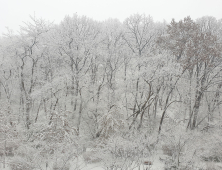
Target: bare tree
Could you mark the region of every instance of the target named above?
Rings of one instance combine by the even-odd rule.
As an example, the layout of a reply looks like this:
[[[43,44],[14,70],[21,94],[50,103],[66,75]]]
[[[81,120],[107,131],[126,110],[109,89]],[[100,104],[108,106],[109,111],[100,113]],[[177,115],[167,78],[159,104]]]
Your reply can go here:
[[[78,113],[78,117],[77,126],[78,132],[81,120],[83,108],[83,103],[84,101],[82,97],[84,85],[85,82],[83,81],[90,66],[90,61],[92,56],[93,50],[96,46],[98,36],[100,32],[94,21],[88,18],[84,17],[80,17],[75,14],[71,17],[67,16],[60,25],[57,32],[59,36],[59,42],[60,43],[56,42],[60,52],[68,64],[71,72],[71,93],[72,97],[71,99],[73,107],[73,119],[75,116],[75,112],[79,112]],[[78,111],[77,110],[77,106],[79,106]]]

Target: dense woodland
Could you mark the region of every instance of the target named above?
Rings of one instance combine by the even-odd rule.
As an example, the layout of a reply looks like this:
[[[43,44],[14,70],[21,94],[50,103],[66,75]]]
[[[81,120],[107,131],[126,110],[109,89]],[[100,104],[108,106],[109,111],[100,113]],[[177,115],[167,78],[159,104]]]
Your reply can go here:
[[[153,21],[151,16],[135,14],[127,18],[123,23],[115,18],[100,22],[75,14],[71,16],[66,16],[59,25],[34,17],[22,25],[18,33],[9,32],[0,37],[0,147],[1,169],[24,170],[80,170],[90,164],[98,164],[105,170],[132,170],[145,164],[147,170],[153,167],[157,158],[164,164],[165,170],[175,169],[186,170],[210,170],[222,168],[222,113],[222,21],[210,16],[205,16],[196,20],[187,17],[179,21],[172,19],[171,23]]]

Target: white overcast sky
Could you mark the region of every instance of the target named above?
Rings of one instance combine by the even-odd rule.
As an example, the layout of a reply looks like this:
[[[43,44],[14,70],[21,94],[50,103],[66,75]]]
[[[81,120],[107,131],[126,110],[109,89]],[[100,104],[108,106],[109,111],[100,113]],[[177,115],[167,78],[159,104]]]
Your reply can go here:
[[[177,20],[182,19],[189,15],[193,19],[207,15],[216,17],[218,19],[222,19],[222,0],[0,0],[0,34],[6,32],[6,27],[8,27],[16,32],[23,23],[23,21],[29,21],[29,16],[35,14],[36,18],[41,18],[58,23],[67,15],[73,15],[73,13],[77,13],[79,15],[84,15],[99,21],[105,20],[109,18],[117,18],[121,21],[133,14],[137,13],[151,15],[155,21],[163,21],[164,19],[169,23],[173,17]]]

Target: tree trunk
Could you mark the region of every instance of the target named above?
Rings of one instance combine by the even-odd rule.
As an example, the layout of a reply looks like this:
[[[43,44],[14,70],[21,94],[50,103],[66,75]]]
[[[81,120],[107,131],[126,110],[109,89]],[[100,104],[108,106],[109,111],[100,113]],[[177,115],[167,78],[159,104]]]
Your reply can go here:
[[[191,129],[194,129],[196,126],[197,118],[199,110],[201,100],[203,92],[202,92],[198,90],[196,93],[197,93],[195,102],[194,106],[193,115],[193,120],[192,124]]]

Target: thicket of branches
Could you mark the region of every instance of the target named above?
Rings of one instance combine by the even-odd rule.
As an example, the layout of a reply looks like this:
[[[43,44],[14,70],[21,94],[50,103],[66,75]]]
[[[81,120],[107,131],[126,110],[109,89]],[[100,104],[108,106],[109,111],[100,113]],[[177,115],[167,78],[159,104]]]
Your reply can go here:
[[[86,17],[76,15],[66,16],[61,23],[57,25],[34,17],[22,26],[18,34],[9,33],[0,38],[0,119],[1,123],[0,128],[0,153],[5,166],[8,156],[15,155],[7,161],[15,169],[31,169],[36,168],[43,169],[42,162],[47,167],[53,166],[65,169],[75,161],[75,169],[80,169],[82,165],[76,162],[79,156],[89,147],[92,151],[86,155],[88,161],[102,161],[105,167],[125,169],[138,166],[143,158],[151,157],[160,146],[172,159],[168,160],[169,166],[195,168],[196,159],[221,161],[222,152],[219,146],[222,144],[221,132],[222,74],[222,20],[217,20],[212,17],[203,17],[194,21],[189,16],[177,22],[173,20],[169,24],[156,22],[149,16],[136,14],[129,17],[122,23],[114,19],[98,22]],[[206,145],[213,141],[214,145]],[[121,164],[118,160],[125,160]],[[100,152],[95,158],[96,152]]]

